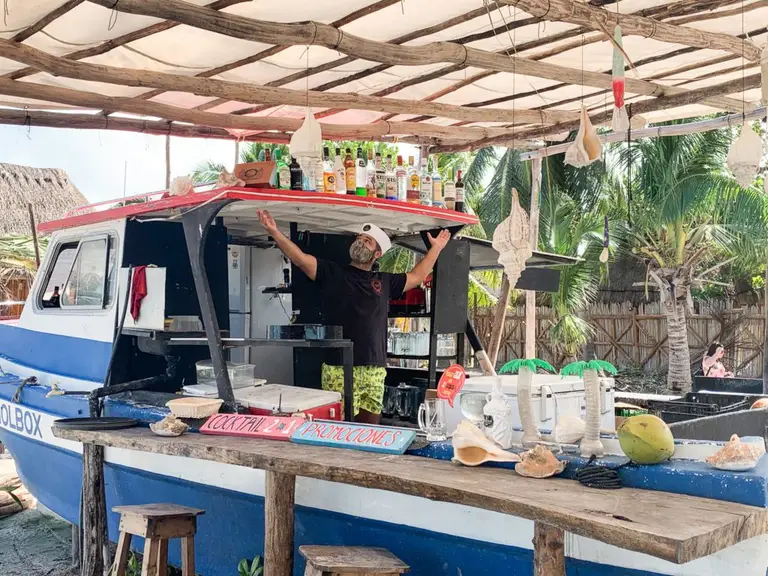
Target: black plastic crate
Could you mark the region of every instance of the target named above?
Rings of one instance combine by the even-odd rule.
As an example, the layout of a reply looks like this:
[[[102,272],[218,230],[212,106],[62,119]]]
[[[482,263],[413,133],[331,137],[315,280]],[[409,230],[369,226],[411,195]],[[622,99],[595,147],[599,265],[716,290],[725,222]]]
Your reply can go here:
[[[667,423],[672,423],[685,421],[713,415],[749,409],[751,403],[750,399],[741,395],[719,394],[689,393],[684,401],[649,401],[649,411],[655,414]]]

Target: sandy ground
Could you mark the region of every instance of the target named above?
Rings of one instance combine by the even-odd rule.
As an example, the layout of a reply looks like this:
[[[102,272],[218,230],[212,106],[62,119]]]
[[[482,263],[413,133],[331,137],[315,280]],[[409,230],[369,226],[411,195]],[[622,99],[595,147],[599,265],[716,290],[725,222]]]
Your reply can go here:
[[[71,535],[70,525],[60,520],[44,515],[36,509],[31,509],[0,519],[0,576],[73,576],[77,573],[71,569],[71,553],[70,549]],[[0,458],[0,478],[16,476],[11,458]]]

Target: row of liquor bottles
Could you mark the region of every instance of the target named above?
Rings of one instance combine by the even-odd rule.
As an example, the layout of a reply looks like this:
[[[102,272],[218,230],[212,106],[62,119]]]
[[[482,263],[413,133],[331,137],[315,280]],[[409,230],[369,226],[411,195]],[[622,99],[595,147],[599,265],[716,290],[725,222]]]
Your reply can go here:
[[[437,169],[437,157],[431,163],[427,157],[422,158],[420,170],[414,165],[414,156],[409,156],[408,166],[404,165],[402,156],[398,155],[395,164],[391,154],[384,160],[381,154],[368,151],[367,162],[362,148],[358,148],[354,158],[350,148],[346,148],[346,154],[342,154],[340,148],[336,148],[335,161],[331,161],[329,148],[325,146],[322,166],[313,166],[309,174],[305,174],[294,157],[289,164],[283,162],[278,151],[276,155],[278,187],[282,189],[303,190],[339,194],[346,194],[407,202],[428,206],[442,207],[464,212],[464,184],[461,170],[457,171],[457,176],[454,181],[453,172],[444,183]]]

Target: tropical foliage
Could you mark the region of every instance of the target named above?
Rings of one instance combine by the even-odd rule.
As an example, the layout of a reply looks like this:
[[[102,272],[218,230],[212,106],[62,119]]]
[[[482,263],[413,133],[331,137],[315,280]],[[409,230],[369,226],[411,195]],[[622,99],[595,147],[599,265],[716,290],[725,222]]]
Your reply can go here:
[[[556,370],[552,365],[545,361],[540,359],[517,359],[508,362],[502,366],[498,373],[503,374],[514,374],[519,372],[524,367],[535,373],[538,368],[554,373]]]
[[[581,361],[573,362],[563,367],[559,373],[563,376],[575,376],[582,378],[585,371],[590,370],[596,372],[607,372],[614,375],[618,373],[617,369],[609,362],[598,360],[591,360],[589,361]]]
[[[31,285],[37,270],[33,240],[31,236],[21,235],[9,235],[0,237],[0,299],[4,300],[13,297],[12,288],[20,283]],[[39,248],[42,256],[48,244],[47,238],[40,238],[39,243]]]

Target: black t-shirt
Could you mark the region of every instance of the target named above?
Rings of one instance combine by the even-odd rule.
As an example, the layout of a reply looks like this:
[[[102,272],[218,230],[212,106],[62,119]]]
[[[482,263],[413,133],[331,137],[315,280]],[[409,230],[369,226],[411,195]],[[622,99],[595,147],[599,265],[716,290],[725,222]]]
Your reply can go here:
[[[365,271],[351,266],[345,266],[330,261],[318,259],[316,281],[322,291],[324,313],[329,324],[343,326],[344,337],[353,341],[354,345],[353,362],[355,366],[371,365],[378,366],[386,366],[387,327],[389,300],[401,296],[406,285],[406,274],[395,274]]]

